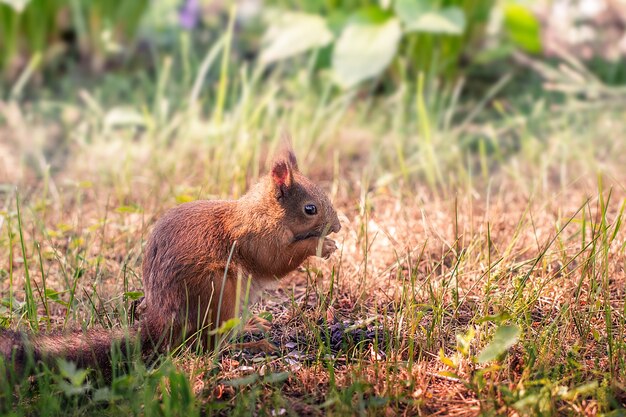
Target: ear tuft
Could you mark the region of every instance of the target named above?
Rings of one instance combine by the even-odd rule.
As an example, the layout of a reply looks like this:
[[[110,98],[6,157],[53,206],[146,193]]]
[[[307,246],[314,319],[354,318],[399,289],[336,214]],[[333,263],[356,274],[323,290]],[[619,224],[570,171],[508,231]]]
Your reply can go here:
[[[298,171],[298,163],[295,154],[293,150],[291,138],[290,134],[284,129],[281,135],[281,146],[280,144],[281,150],[279,154],[279,157],[284,159],[289,162],[292,169]]]

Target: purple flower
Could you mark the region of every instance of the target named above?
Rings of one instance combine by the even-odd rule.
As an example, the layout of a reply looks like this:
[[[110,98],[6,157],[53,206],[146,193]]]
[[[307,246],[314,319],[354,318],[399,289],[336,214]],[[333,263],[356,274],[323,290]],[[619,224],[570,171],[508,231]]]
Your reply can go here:
[[[179,24],[184,28],[190,30],[195,28],[200,21],[201,13],[201,8],[198,0],[184,0],[184,3],[181,8],[179,12]]]

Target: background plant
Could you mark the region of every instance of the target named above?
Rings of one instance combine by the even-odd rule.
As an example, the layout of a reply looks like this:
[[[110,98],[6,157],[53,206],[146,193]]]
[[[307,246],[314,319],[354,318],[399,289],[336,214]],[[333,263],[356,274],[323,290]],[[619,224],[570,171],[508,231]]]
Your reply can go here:
[[[129,1],[116,0],[1,0],[0,5],[0,69],[12,73],[24,66],[24,62],[32,59],[43,60],[44,66],[55,61],[55,56],[68,53],[67,49],[71,49],[88,59],[96,66],[101,67],[104,59],[110,52],[119,52],[124,44],[133,40],[142,17],[146,11],[149,4],[148,0]]]
[[[313,48],[322,48],[317,59],[317,67],[331,67],[334,81],[344,88],[350,88],[365,80],[377,77],[393,66],[392,77],[397,82],[409,73],[424,72],[435,78],[441,76],[448,78],[457,73],[462,54],[470,54],[484,34],[485,27],[495,3],[491,1],[469,1],[419,2],[408,0],[397,0],[392,2],[343,2],[339,3],[311,2],[302,5],[305,11],[297,12],[288,11],[284,8],[267,14],[266,19],[269,25],[260,58],[262,62],[269,63],[287,58]],[[286,7],[285,2],[274,2]]]

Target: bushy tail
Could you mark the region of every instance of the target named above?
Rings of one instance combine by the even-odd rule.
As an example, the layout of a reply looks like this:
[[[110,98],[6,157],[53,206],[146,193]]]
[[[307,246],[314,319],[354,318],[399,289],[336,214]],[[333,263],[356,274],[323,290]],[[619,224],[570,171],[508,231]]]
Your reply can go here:
[[[76,363],[79,367],[95,369],[101,372],[106,377],[110,377],[114,362],[122,362],[128,359],[135,353],[144,353],[152,346],[151,342],[146,343],[146,337],[141,336],[147,332],[141,330],[137,325],[126,329],[107,330],[103,329],[90,329],[84,332],[76,331],[68,333],[30,334],[6,330],[0,332],[0,354],[4,360],[6,371],[21,374],[27,373],[34,363],[43,362],[54,367],[58,358]]]

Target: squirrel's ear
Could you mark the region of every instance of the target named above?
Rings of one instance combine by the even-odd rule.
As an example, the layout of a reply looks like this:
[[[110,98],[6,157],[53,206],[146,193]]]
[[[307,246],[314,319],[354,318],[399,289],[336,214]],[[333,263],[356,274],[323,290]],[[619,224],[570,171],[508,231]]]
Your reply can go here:
[[[283,192],[285,188],[289,188],[293,181],[293,176],[292,169],[288,160],[283,158],[280,158],[275,160],[272,166],[271,172],[271,176],[274,183],[279,189]]]

